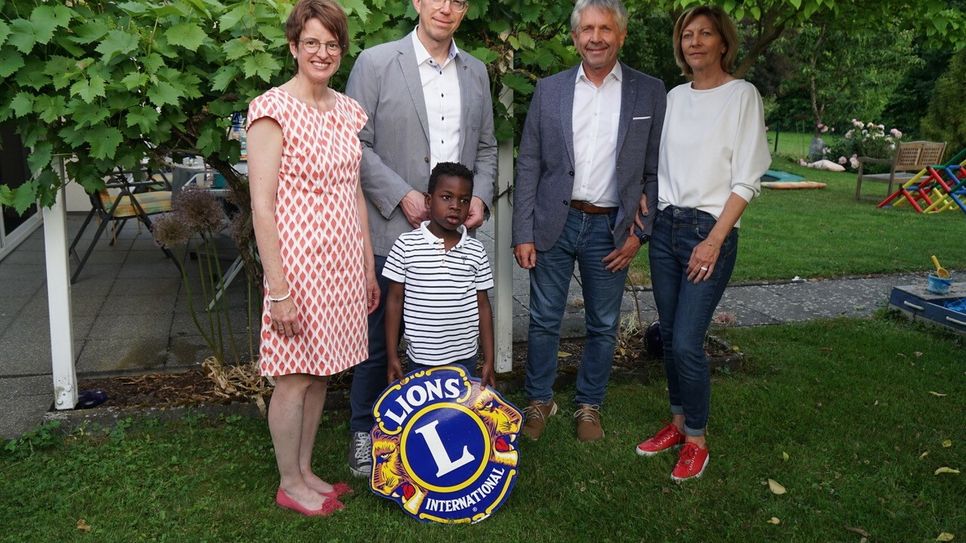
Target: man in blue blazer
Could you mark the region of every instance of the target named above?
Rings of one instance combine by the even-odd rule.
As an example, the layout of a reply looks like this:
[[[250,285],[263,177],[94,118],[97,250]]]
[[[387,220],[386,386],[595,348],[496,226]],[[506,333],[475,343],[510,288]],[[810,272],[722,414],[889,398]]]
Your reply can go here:
[[[619,63],[617,57],[626,36],[627,12],[619,0],[577,0],[571,16],[572,38],[583,61],[577,66],[539,81],[530,104],[520,145],[514,196],[513,235],[514,255],[519,265],[530,271],[530,315],[525,389],[530,403],[525,409],[526,422],[522,433],[535,440],[542,434],[548,418],[558,410],[553,397],[561,323],[575,262],[579,267],[584,300],[587,339],[578,372],[576,397],[577,438],[586,442],[604,437],[599,413],[608,382],[617,337],[623,291],[628,267],[651,231],[657,198],[657,160],[666,104],[666,91],[662,82]]]
[[[481,225],[491,204],[497,167],[497,155],[489,77],[481,61],[458,49],[453,38],[468,8],[467,0],[411,0],[420,20],[415,30],[403,38],[364,50],[355,62],[345,92],[360,103],[370,117],[359,135],[363,146],[360,183],[368,204],[370,230],[375,256],[376,272],[382,296],[378,308],[369,316],[369,358],[355,367],[350,394],[351,417],[348,462],[353,475],[368,477],[371,469],[370,431],[374,423],[372,412],[373,404],[387,384],[386,348],[397,349],[397,345],[386,345],[384,311],[388,282],[381,274],[386,258],[398,236],[415,228],[428,218],[425,195],[431,170],[438,162],[459,162],[474,171],[475,180],[469,215],[464,224],[469,230]]]

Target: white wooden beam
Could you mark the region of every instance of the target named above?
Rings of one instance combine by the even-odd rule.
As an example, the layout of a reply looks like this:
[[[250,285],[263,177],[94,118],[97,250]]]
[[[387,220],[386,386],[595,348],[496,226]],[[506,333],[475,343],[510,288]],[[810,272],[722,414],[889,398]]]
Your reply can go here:
[[[510,201],[510,189],[513,183],[513,138],[498,143],[498,166],[495,207],[494,262],[494,304],[495,368],[498,374],[512,371],[513,315],[513,269],[514,261],[511,248],[512,208]],[[500,93],[499,100],[512,112],[513,91],[504,85]]]
[[[53,205],[43,210],[50,336],[55,409],[60,410],[73,409],[78,401],[77,380],[74,363],[70,273],[67,236],[66,195],[62,187]],[[55,169],[62,180],[66,184],[66,174],[63,157],[56,157]]]

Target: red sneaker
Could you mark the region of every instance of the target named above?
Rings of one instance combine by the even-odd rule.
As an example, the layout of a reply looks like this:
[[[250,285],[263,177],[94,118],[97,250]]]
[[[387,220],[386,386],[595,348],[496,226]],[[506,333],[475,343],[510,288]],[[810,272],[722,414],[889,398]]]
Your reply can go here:
[[[643,456],[652,456],[670,449],[679,447],[685,440],[685,435],[672,424],[668,424],[652,437],[637,445],[636,450],[637,454]]]
[[[707,448],[702,448],[693,443],[685,443],[679,454],[679,459],[672,472],[671,476],[672,480],[679,482],[691,479],[700,478],[709,462],[709,452]]]

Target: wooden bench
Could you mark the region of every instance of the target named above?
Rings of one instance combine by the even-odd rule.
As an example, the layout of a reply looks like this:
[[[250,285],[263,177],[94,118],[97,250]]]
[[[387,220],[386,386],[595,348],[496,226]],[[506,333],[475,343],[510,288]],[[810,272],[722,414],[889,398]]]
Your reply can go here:
[[[858,157],[859,164],[856,184],[855,199],[860,201],[861,195],[861,186],[864,180],[889,184],[886,196],[893,194],[893,184],[902,184],[927,166],[941,163],[942,156],[946,146],[945,142],[914,141],[910,142],[900,143],[893,158],[887,159],[864,157]],[[864,174],[864,164],[879,164],[890,165],[890,172],[879,174]]]

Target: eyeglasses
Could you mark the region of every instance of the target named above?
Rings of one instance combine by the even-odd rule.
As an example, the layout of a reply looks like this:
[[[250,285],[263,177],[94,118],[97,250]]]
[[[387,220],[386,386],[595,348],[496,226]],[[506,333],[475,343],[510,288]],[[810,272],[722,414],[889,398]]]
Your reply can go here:
[[[467,10],[469,2],[465,0],[429,0],[433,8],[436,9],[442,8],[445,3],[449,2],[450,8],[454,11],[459,12],[463,12]]]
[[[298,41],[300,42],[306,52],[312,54],[316,53],[324,46],[326,53],[335,56],[341,54],[343,49],[339,43],[333,42],[322,43],[315,39],[306,39]]]

